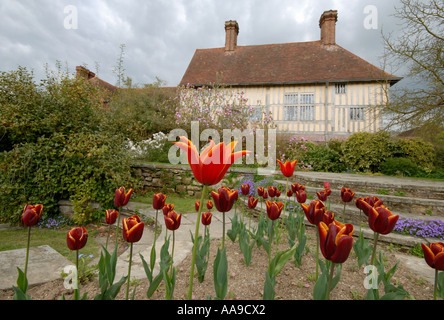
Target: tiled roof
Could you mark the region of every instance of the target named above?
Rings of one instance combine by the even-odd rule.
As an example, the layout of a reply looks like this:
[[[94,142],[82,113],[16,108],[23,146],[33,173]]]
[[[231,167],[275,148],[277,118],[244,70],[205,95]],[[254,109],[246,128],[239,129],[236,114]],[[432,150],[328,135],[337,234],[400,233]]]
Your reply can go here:
[[[387,80],[393,84],[402,79],[385,72],[341,47],[337,45],[323,45],[321,41],[261,45],[239,46],[234,51],[226,53],[225,48],[197,49],[179,85],[190,84],[196,86],[206,85],[217,82],[229,85],[241,85],[288,84],[350,81],[364,81]]]

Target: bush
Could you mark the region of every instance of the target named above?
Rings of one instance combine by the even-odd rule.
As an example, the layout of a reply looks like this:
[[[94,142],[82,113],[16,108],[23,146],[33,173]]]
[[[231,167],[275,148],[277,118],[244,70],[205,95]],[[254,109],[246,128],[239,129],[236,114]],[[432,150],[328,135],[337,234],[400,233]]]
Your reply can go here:
[[[380,164],[389,158],[393,156],[395,149],[395,143],[390,139],[390,135],[382,130],[380,132],[374,133],[363,132],[355,133],[346,140],[343,145],[343,153],[342,160],[348,169],[360,172],[380,172]]]
[[[340,155],[336,152],[328,147],[329,146],[321,145],[309,144],[308,147],[306,163],[310,164],[314,171],[335,172],[343,172],[345,169],[345,165],[341,162]]]
[[[413,176],[417,176],[419,172],[419,167],[408,158],[390,158],[381,164],[381,172],[386,175],[392,175],[390,176],[399,175],[410,177]]]
[[[421,139],[417,138],[413,138],[411,139],[400,139],[396,140],[396,145],[399,149],[399,156],[408,159],[419,167],[428,169],[432,169],[434,165],[435,159],[435,150],[433,144],[426,142]]]
[[[49,78],[38,84],[34,82],[32,74],[22,67],[16,71],[0,73],[0,125],[4,136],[0,151],[0,220],[6,222],[19,222],[21,213],[26,203],[40,203],[44,205],[44,215],[58,214],[58,200],[69,199],[76,201],[78,208],[82,208],[81,203],[90,200],[97,201],[103,206],[111,206],[114,196],[114,190],[122,185],[128,187],[136,183],[131,176],[131,168],[125,147],[125,138],[123,134],[115,130],[114,120],[109,112],[103,110],[100,89],[82,79],[73,79],[63,75],[56,78]],[[79,215],[85,214],[80,209]]]

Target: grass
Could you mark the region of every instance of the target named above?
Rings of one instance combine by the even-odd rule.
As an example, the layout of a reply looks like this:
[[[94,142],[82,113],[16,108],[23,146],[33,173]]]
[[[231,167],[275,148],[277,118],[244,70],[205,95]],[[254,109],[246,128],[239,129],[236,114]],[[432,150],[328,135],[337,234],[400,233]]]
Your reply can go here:
[[[56,230],[45,228],[32,227],[31,231],[30,246],[33,247],[44,245],[48,245],[74,263],[75,261],[75,251],[71,251],[67,246],[66,239],[67,232],[71,229],[68,227]],[[26,248],[27,244],[28,234],[27,228],[21,228],[17,229],[0,230],[0,251],[12,250],[17,249]],[[96,256],[98,253],[99,245],[94,238],[96,231],[88,231],[89,235],[87,245],[79,251],[79,253]]]

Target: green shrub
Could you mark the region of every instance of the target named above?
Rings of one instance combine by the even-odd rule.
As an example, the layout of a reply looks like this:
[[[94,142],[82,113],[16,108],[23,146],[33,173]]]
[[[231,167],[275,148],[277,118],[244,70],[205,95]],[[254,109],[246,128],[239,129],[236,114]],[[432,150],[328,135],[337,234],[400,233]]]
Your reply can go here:
[[[419,138],[413,138],[411,139],[400,139],[396,140],[396,145],[399,149],[399,157],[407,158],[408,159],[419,167],[430,169],[432,169],[434,165],[435,159],[435,149],[432,143],[426,142]]]
[[[0,73],[0,127],[0,131],[4,132],[0,153],[0,220],[6,222],[19,222],[24,205],[40,203],[44,205],[44,215],[58,214],[58,200],[63,199],[71,199],[77,202],[89,200],[97,201],[104,206],[112,205],[115,189],[120,186],[131,187],[136,181],[132,178],[130,164],[125,147],[126,137],[120,132],[115,130],[115,122],[110,113],[103,109],[100,90],[85,80],[62,76],[47,79],[38,84],[34,82],[32,74],[22,67],[15,71]]]
[[[311,165],[311,166],[314,171],[333,172],[343,172],[345,169],[345,165],[341,162],[339,154],[325,145],[321,145],[309,144],[308,146],[307,157],[306,162]]]
[[[361,132],[352,135],[344,142],[342,160],[348,169],[360,172],[380,172],[380,164],[389,158],[393,156],[395,148],[394,142],[390,139],[390,135],[383,131],[375,133]]]
[[[390,158],[381,164],[381,172],[386,175],[390,175],[392,176],[396,175],[400,175],[409,177],[418,175],[419,171],[418,166],[409,159],[407,158]]]

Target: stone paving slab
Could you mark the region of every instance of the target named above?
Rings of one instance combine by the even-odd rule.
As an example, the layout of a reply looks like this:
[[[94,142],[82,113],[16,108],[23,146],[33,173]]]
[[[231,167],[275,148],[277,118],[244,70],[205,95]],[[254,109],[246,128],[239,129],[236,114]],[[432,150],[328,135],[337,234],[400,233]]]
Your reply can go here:
[[[43,283],[61,278],[61,274],[65,267],[74,265],[73,263],[48,245],[42,245],[44,246],[30,247],[29,252],[27,278],[28,276],[28,285],[31,286],[37,284]],[[18,249],[0,252],[0,289],[9,289],[16,284],[18,273],[17,266],[24,272],[24,268],[26,256],[26,248]]]

